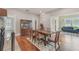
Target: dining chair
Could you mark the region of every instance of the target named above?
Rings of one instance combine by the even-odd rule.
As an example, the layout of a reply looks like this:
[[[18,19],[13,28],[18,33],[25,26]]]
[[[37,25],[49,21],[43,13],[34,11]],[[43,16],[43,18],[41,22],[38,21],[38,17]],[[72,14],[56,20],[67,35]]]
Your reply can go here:
[[[50,42],[53,42],[54,44],[55,50],[57,51],[60,47],[59,40],[60,32],[56,32],[55,34],[51,34],[51,36],[48,40],[48,42],[51,46]]]
[[[34,43],[38,43],[38,45],[40,45],[45,42],[42,41],[44,40],[44,36],[39,33],[40,32],[34,31],[33,32],[32,36],[32,40]]]
[[[36,42],[38,38],[39,35],[37,31],[32,31],[32,41]]]

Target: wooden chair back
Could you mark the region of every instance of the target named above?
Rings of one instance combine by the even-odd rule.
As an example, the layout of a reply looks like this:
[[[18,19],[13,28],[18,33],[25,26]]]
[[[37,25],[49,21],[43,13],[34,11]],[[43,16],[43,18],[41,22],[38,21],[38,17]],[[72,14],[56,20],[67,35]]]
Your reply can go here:
[[[60,32],[56,32],[55,38],[55,42],[59,42],[59,40]]]

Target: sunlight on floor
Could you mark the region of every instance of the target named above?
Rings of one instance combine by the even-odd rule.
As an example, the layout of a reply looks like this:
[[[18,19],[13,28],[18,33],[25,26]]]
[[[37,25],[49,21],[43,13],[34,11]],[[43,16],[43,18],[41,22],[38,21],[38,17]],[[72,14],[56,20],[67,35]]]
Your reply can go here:
[[[63,39],[62,43],[64,44],[61,44],[60,50],[63,51],[79,51],[79,46],[78,48],[79,44],[79,34],[73,33],[75,34],[71,33],[64,33],[66,32],[62,33],[63,35]]]

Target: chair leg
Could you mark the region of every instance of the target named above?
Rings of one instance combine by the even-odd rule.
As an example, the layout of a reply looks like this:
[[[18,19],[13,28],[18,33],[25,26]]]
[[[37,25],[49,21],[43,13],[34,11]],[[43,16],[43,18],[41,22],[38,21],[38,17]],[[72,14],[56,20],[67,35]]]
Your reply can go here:
[[[59,42],[57,42],[58,48],[57,46],[56,51],[60,48],[60,46]]]
[[[56,50],[56,42],[55,44],[55,52]]]

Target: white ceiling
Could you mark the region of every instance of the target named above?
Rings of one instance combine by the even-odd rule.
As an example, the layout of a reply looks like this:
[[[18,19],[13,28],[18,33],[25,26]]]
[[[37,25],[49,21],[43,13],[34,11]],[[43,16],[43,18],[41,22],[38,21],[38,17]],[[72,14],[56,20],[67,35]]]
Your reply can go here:
[[[60,8],[20,8],[18,9],[27,13],[37,14],[38,15],[42,13],[49,13],[54,11]]]

